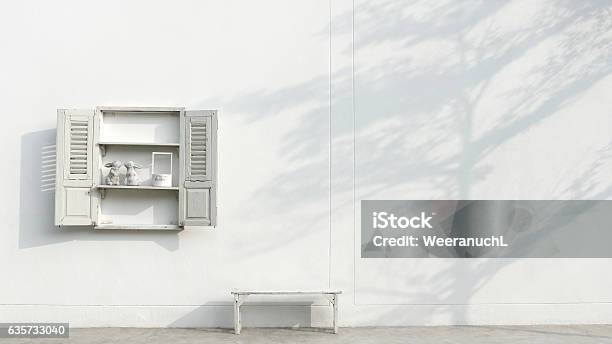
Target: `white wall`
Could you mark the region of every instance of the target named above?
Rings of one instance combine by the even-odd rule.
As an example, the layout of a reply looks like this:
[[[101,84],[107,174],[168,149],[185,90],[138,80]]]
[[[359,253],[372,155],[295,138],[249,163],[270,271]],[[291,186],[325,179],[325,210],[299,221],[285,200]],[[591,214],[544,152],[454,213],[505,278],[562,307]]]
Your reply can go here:
[[[341,321],[342,326],[432,324],[596,323],[612,321],[612,280],[606,272],[612,265],[609,259],[465,260],[419,259],[359,259],[357,216],[359,199],[461,198],[608,199],[612,190],[611,98],[612,9],[602,2],[542,2],[394,1],[368,2],[336,1],[221,1],[135,2],[29,1],[0,4],[0,91],[7,124],[0,128],[6,146],[2,176],[5,182],[0,211],[6,222],[0,231],[0,321],[69,321],[75,326],[231,326],[230,288],[342,288]],[[219,109],[219,227],[212,232],[138,233],[57,230],[52,226],[55,108],[98,105],[180,106]],[[280,300],[286,303],[246,307],[246,325],[323,325],[330,319],[329,309],[322,304]]]

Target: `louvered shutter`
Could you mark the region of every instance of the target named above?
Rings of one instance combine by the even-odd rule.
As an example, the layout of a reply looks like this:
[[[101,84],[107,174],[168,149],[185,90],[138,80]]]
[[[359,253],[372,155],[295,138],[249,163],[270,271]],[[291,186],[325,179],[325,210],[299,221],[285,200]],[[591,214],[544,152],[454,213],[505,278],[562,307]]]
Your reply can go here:
[[[92,119],[89,115],[73,114],[68,114],[65,119],[67,131],[66,134],[66,143],[68,146],[66,152],[66,160],[67,168],[65,172],[67,173],[66,179],[83,180],[91,179],[91,139],[91,129]]]
[[[58,121],[56,147],[56,169],[55,224],[60,226],[73,225],[89,225],[93,224],[91,208],[91,189],[93,185],[92,170],[93,119],[95,110],[60,109],[58,113]]]
[[[187,173],[187,180],[192,181],[202,181],[213,180],[210,171],[210,155],[208,151],[211,145],[211,128],[212,116],[190,116],[187,125],[187,152],[188,156]]]
[[[217,157],[216,143],[217,139],[217,112],[213,110],[197,110],[195,111],[186,111],[181,119],[182,134],[181,139],[181,148],[182,184],[179,190],[179,215],[181,223],[187,228],[200,228],[216,225],[216,219]]]

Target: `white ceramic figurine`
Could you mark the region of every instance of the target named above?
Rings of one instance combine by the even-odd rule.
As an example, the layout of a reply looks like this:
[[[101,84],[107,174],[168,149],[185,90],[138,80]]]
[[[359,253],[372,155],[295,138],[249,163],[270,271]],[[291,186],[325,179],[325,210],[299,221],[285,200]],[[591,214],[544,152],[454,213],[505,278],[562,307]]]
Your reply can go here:
[[[114,161],[105,164],[105,167],[109,167],[110,169],[108,174],[105,179],[105,184],[108,185],[120,185],[120,171],[119,171],[122,165],[122,161]]]
[[[133,162],[133,161],[129,161],[124,164],[127,170],[126,179],[126,185],[131,186],[135,186],[140,185],[140,180],[139,180],[136,172],[135,169],[140,169],[141,167],[140,165]]]

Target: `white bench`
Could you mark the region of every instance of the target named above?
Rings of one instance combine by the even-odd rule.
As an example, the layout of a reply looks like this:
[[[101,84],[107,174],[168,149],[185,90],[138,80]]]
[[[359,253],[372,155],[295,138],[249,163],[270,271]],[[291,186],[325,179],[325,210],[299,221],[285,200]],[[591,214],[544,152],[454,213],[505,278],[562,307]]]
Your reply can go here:
[[[230,293],[234,296],[234,324],[235,334],[240,334],[242,326],[240,312],[240,307],[244,302],[245,299],[250,295],[320,295],[326,297],[333,307],[333,333],[338,333],[338,296],[343,292],[338,290],[305,291],[249,291],[235,290]]]

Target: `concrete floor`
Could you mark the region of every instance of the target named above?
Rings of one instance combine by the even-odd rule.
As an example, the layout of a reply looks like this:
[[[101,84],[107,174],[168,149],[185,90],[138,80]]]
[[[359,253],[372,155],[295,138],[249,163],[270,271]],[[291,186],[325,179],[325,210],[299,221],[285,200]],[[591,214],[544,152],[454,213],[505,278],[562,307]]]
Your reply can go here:
[[[240,336],[235,335],[228,329],[156,329],[134,328],[108,328],[70,329],[70,339],[0,339],[0,342],[13,343],[118,343],[142,344],[170,343],[174,344],[193,343],[307,343],[347,343],[356,344],[363,343],[384,344],[405,343],[415,344],[430,343],[467,343],[472,344],[485,343],[489,344],[498,343],[550,343],[558,344],[569,343],[573,344],[584,343],[612,343],[612,325],[582,325],[578,326],[463,326],[441,327],[398,327],[376,328],[341,328],[337,336],[324,330],[305,328],[287,329],[265,328],[245,328]]]

